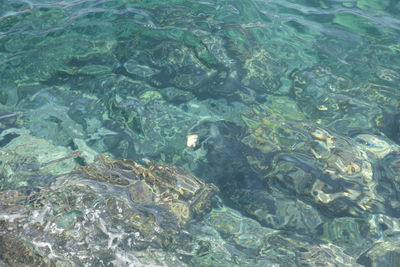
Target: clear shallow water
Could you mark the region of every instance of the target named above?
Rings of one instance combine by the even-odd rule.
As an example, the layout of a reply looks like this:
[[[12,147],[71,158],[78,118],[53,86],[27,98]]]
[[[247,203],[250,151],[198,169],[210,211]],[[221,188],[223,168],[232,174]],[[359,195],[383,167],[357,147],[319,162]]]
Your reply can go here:
[[[400,54],[400,4],[396,1],[353,1],[0,1],[0,112],[1,146],[2,238],[12,244],[0,259],[7,265],[29,262],[31,251],[12,257],[12,253],[26,246],[36,253],[36,260],[44,265],[131,266],[151,265],[194,266],[320,266],[324,263],[340,266],[396,266],[400,260],[398,245],[400,134],[399,108]],[[177,228],[170,225],[170,209],[138,200],[138,184],[122,185],[113,180],[92,181],[92,174],[71,175],[71,170],[81,165],[98,164],[97,153],[144,163],[143,159],[184,168],[206,182],[215,184],[220,190],[211,210],[183,220]],[[192,134],[199,136],[195,147],[186,147],[186,137]],[[188,190],[180,175],[176,186],[179,192]],[[191,210],[198,201],[184,199]],[[111,168],[100,164],[96,168],[102,172]]]

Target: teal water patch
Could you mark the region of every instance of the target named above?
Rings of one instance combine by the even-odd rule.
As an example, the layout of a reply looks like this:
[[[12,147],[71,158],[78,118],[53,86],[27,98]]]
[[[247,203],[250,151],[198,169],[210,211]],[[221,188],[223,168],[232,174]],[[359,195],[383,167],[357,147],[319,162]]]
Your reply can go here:
[[[9,0],[1,4],[0,15],[0,212],[1,238],[11,245],[0,247],[0,265],[20,266],[29,261],[44,265],[187,266],[316,266],[328,265],[353,266],[396,266],[400,253],[396,237],[400,214],[398,193],[400,189],[400,67],[400,5],[395,1],[360,0],[352,1],[315,0],[175,1],[135,1],[113,0],[89,1]]]

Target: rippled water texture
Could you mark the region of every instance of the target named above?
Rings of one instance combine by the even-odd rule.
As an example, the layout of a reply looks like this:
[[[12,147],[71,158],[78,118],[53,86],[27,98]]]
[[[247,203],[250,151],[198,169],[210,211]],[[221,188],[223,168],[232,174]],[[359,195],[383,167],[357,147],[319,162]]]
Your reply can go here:
[[[400,2],[396,0],[245,0],[237,1],[145,0],[73,0],[0,0],[0,266],[336,266],[400,266]]]

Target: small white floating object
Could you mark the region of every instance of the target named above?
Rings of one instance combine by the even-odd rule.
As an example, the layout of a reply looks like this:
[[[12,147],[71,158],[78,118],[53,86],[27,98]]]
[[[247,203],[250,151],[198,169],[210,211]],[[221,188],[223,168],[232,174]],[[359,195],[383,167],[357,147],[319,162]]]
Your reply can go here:
[[[196,147],[198,139],[199,136],[196,134],[191,134],[193,135],[188,135],[187,137],[187,141],[186,145],[189,147]]]

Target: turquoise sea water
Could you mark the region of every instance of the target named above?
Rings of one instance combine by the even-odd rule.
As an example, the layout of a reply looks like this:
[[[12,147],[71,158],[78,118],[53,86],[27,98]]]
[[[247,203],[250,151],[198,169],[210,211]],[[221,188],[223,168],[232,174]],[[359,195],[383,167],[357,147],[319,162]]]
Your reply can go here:
[[[398,0],[290,0],[195,1],[189,0],[144,1],[124,0],[0,0],[0,266],[367,266],[400,266],[400,4]],[[176,166],[196,175],[197,180]],[[129,159],[148,167],[137,167]],[[165,167],[154,167],[150,161]]]

